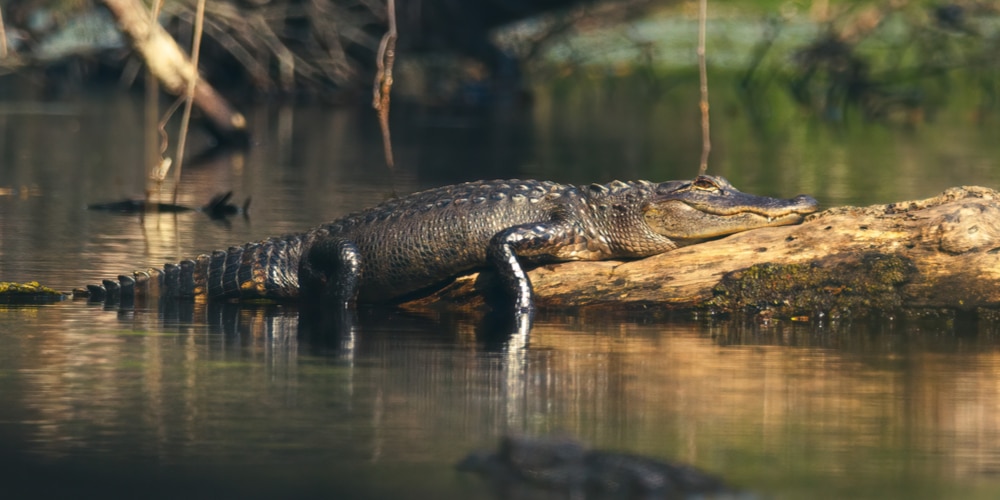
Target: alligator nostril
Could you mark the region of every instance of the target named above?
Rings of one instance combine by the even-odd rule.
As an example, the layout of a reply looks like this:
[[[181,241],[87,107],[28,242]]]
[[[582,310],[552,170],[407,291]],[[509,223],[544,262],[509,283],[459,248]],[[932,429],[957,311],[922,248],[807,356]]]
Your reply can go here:
[[[817,207],[818,203],[816,199],[808,195],[801,194],[792,199],[797,203],[813,206],[811,207]]]

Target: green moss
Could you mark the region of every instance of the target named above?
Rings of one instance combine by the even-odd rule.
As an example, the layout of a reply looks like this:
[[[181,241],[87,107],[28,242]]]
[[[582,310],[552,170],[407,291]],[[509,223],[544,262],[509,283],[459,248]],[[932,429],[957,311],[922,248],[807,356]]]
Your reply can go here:
[[[852,256],[836,256],[808,264],[759,264],[740,271],[727,274],[713,290],[713,297],[705,305],[710,311],[723,313],[746,312],[772,317],[828,317],[832,318],[865,316],[878,311],[894,311],[903,305],[899,287],[911,279],[917,272],[913,263],[904,257],[874,253]]]
[[[0,282],[0,303],[26,303],[53,302],[61,300],[66,296],[58,291],[40,284],[39,282],[33,281],[24,283],[6,282]]]

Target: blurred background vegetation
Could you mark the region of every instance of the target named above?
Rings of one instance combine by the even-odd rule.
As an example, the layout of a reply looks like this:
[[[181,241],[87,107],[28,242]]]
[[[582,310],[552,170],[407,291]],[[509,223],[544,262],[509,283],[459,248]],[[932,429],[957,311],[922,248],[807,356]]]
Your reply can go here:
[[[776,84],[798,103],[834,120],[853,106],[868,118],[917,120],[949,99],[954,75],[975,86],[981,107],[996,105],[1000,34],[997,14],[1000,2],[984,0],[804,0],[710,1],[709,62],[713,71],[731,73],[753,103],[753,93]],[[653,89],[672,86],[694,68],[697,2],[674,0],[541,1],[503,0],[416,0],[398,3],[399,52],[396,82],[403,97],[444,105],[475,105],[492,102],[499,96],[522,96],[533,84],[557,82],[567,78],[607,79],[634,75]],[[232,100],[280,98],[329,102],[366,101],[374,71],[375,50],[385,29],[386,7],[382,0],[217,0],[208,2],[201,68],[205,78]],[[131,85],[143,76],[140,61],[132,54],[100,0],[2,0],[7,53],[0,61],[0,90],[29,88],[49,97],[95,85]],[[195,1],[167,0],[159,20],[185,47],[190,42]]]

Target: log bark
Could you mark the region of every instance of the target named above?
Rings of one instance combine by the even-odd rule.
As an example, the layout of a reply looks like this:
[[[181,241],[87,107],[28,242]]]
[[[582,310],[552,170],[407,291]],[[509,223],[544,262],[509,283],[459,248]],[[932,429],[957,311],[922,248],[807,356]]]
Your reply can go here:
[[[837,207],[808,217],[801,225],[753,230],[636,261],[571,262],[539,267],[529,272],[538,308],[617,309],[621,308],[702,309],[714,312],[753,312],[767,315],[816,317],[854,315],[883,310],[966,310],[1000,307],[1000,192],[981,187],[952,188],[933,198],[867,207]],[[405,308],[424,309],[441,300],[464,308],[484,305],[484,296],[498,285],[492,271],[463,276],[429,295],[404,304]]]
[[[134,48],[141,56],[166,91],[175,95],[181,95],[186,92],[188,83],[191,79],[198,78],[198,72],[187,55],[163,27],[156,23],[151,23],[149,11],[140,0],[102,0],[114,16],[121,30],[130,40]],[[204,79],[199,78],[195,88],[194,103],[202,112],[210,129],[220,139],[225,142],[245,143],[248,139],[246,119],[242,114],[234,110],[225,99]]]

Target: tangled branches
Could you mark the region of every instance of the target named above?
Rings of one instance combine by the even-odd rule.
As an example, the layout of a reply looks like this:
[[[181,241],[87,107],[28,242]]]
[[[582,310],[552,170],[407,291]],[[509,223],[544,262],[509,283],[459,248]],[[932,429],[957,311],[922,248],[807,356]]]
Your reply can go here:
[[[289,93],[309,90],[324,92],[334,89],[357,89],[370,75],[370,62],[379,45],[379,31],[387,13],[384,2],[369,0],[348,1],[344,0],[282,0],[271,2],[236,2],[228,0],[209,2],[205,19],[206,57],[215,60],[205,68],[217,68],[218,74],[209,78],[223,85],[225,81],[248,80],[254,90],[264,93]],[[168,2],[164,7],[163,17],[168,28],[175,32],[189,29],[194,20],[194,0]],[[243,78],[233,78],[233,63],[242,70]],[[190,39],[182,35],[177,39]],[[223,64],[227,58],[231,64]]]

